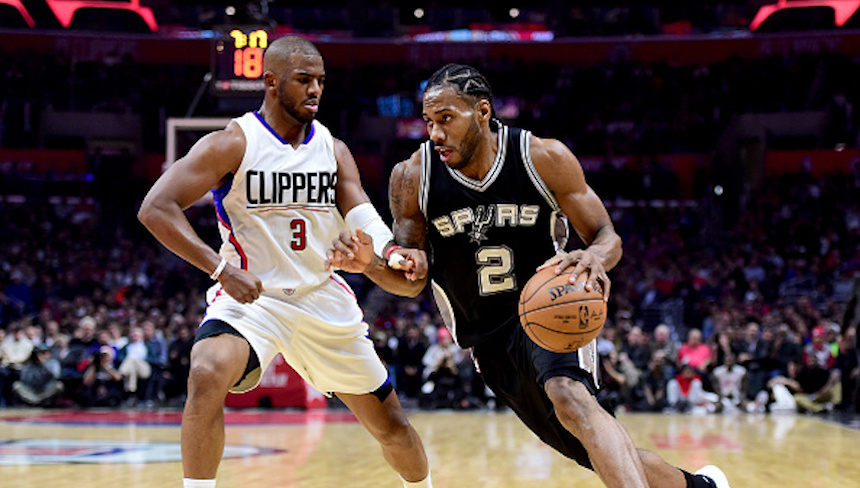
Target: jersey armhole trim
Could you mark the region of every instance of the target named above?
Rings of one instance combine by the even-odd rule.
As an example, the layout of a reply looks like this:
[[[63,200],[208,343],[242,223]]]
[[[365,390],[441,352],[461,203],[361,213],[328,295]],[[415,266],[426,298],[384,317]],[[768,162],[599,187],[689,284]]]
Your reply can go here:
[[[427,219],[428,211],[427,209],[431,171],[431,151],[429,142],[426,142],[421,145],[421,168],[419,186],[419,192],[418,196],[419,202],[419,208],[426,221]]]
[[[520,134],[520,149],[523,162],[528,175],[537,190],[544,198],[553,210],[557,212],[561,212],[560,206],[535,167],[531,157],[530,148],[530,140],[531,132],[523,129]]]

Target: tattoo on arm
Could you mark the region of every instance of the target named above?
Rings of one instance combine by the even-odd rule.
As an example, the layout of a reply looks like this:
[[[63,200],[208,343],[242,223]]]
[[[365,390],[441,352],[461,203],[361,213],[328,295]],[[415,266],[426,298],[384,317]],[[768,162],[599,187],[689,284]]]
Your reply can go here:
[[[418,206],[418,185],[411,167],[403,162],[392,173],[389,188],[389,196],[391,209],[395,218],[394,231],[396,241],[401,245],[416,248],[425,248],[426,230],[423,217]]]
[[[389,202],[390,208],[395,217],[399,214],[402,209],[402,198],[400,194],[400,189],[402,185],[402,178],[403,180],[402,170],[396,168],[392,173],[389,185]]]
[[[411,248],[424,249],[426,240],[426,230],[423,225],[419,225],[415,220],[407,219],[402,221],[398,221],[395,226],[394,232],[395,236],[395,241],[400,245]]]

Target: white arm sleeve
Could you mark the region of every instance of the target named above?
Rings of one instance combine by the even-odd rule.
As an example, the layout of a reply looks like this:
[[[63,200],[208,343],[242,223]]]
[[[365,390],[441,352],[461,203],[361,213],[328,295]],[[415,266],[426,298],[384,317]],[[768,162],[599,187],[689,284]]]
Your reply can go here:
[[[356,229],[361,229],[373,239],[373,243],[374,253],[384,260],[383,252],[387,244],[393,240],[393,234],[389,227],[383,221],[373,205],[368,202],[357,205],[349,210],[345,217],[345,221],[350,232],[355,233]]]

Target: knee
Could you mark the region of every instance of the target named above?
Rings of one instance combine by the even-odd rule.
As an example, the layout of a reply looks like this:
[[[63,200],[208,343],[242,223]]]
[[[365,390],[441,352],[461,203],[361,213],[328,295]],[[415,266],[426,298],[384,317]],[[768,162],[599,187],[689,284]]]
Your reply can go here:
[[[593,425],[589,419],[594,415],[605,413],[589,390],[581,383],[567,377],[554,377],[547,381],[545,388],[547,394],[552,403],[556,415],[561,423],[577,437],[584,434]]]
[[[230,386],[224,377],[229,377],[226,366],[207,359],[199,359],[192,362],[189,372],[188,381],[189,396],[198,396],[218,395],[223,398],[226,394]]]

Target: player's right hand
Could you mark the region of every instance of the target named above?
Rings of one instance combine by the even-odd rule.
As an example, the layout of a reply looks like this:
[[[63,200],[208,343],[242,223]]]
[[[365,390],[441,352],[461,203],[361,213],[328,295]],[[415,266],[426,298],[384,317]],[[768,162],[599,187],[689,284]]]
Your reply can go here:
[[[426,252],[422,250],[410,248],[399,248],[391,253],[391,256],[401,255],[403,259],[389,259],[389,267],[399,271],[403,271],[407,279],[411,281],[416,281],[424,279],[427,275],[429,266]]]
[[[255,275],[246,270],[227,264],[220,276],[218,281],[220,282],[224,291],[238,302],[243,303],[252,303],[258,298],[264,290],[260,279]]]

